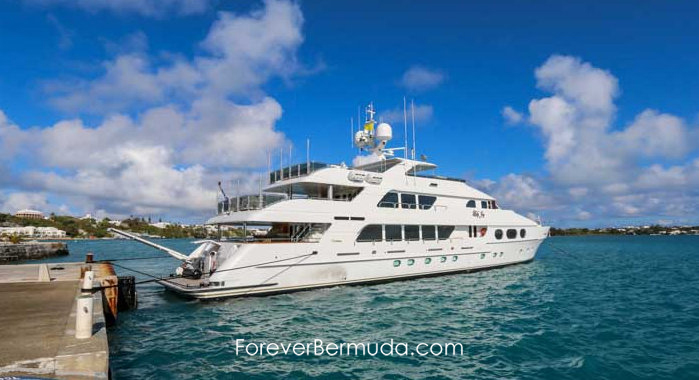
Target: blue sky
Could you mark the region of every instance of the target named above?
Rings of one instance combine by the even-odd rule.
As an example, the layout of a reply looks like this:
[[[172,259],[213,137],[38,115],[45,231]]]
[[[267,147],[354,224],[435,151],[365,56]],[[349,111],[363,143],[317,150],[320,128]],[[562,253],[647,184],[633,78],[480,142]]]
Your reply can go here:
[[[31,0],[2,3],[0,45],[4,53],[0,68],[0,148],[0,205],[5,212],[24,207],[79,214],[86,212],[117,217],[134,214],[195,221],[205,219],[217,179],[241,179],[244,187],[257,188],[250,176],[266,166],[266,153],[293,144],[296,161],[304,157],[305,138],[311,138],[314,160],[351,162],[356,153],[349,145],[349,121],[359,106],[373,100],[382,116],[401,108],[403,96],[414,99],[420,110],[417,129],[418,151],[440,165],[441,174],[462,177],[497,196],[505,207],[538,214],[557,226],[697,222],[699,79],[697,2],[493,2],[489,3],[332,1],[260,2],[153,0],[103,1]],[[402,140],[402,124],[394,122],[395,140]]]

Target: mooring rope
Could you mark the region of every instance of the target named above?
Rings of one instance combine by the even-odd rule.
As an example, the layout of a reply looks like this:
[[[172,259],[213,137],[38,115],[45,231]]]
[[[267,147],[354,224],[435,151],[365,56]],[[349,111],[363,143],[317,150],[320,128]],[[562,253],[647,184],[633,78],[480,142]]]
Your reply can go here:
[[[98,260],[98,262],[108,263],[114,266],[146,276],[152,279],[138,281],[134,284],[142,284],[163,281],[172,283],[172,279],[183,278],[193,278],[192,276],[178,275],[171,275],[167,277],[161,277],[145,272],[111,262],[108,260]],[[214,271],[215,272],[210,272],[202,273],[202,275],[210,275],[213,273],[218,273],[249,268],[264,265],[276,263],[314,255],[317,253],[311,253],[309,254],[299,255],[294,257],[276,260],[244,266]],[[130,260],[143,259],[145,258],[127,258],[123,259],[119,259],[119,261]],[[97,290],[114,287],[115,286],[106,286],[108,287],[94,288]],[[152,257],[155,258],[162,258],[160,257]]]

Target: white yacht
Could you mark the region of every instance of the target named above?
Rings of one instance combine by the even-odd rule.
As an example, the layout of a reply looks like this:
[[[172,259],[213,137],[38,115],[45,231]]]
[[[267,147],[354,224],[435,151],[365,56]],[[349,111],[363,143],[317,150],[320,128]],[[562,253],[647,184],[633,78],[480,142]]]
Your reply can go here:
[[[468,185],[464,180],[431,175],[437,165],[425,161],[396,157],[393,149],[385,148],[392,135],[391,126],[381,122],[374,130],[373,111],[370,107],[364,130],[356,131],[355,144],[372,155],[374,162],[352,167],[311,162],[288,166],[269,173],[269,184],[258,194],[228,198],[223,192],[218,204],[218,213],[206,223],[220,227],[235,226],[245,231],[240,241],[203,241],[191,254],[186,255],[141,239],[136,239],[165,251],[184,262],[171,277],[159,282],[169,290],[192,298],[212,298],[269,294],[340,285],[363,284],[475,271],[531,261],[550,229],[511,210],[501,209],[494,198]]]

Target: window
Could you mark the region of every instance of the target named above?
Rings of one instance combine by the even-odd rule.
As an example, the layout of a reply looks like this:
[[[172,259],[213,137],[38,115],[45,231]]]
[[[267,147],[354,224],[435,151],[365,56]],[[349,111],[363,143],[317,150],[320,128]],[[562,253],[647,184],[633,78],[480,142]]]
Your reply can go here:
[[[430,264],[432,260],[432,259],[428,257],[429,258],[425,258],[425,264]]]
[[[400,266],[401,262],[400,260],[394,260],[393,262],[393,266],[396,267]]]
[[[430,226],[423,226],[425,225],[421,226],[422,230],[422,239],[425,240],[436,240],[435,228],[436,227],[432,225]]]
[[[468,226],[468,234],[469,238],[472,238],[473,236],[473,226]]]
[[[484,200],[485,201],[481,201],[481,208],[486,209],[488,208],[488,202]]]
[[[513,239],[517,237],[517,230],[515,229],[508,229],[506,234],[508,239]]]
[[[471,208],[476,208],[476,201],[474,200],[469,200],[467,203],[466,207]]]
[[[440,262],[444,263],[444,262],[448,261],[447,260],[446,256],[442,256],[440,259]]]
[[[410,266],[412,266],[414,264],[415,260],[414,259],[410,259],[407,261],[407,265]]]
[[[429,209],[432,207],[436,200],[436,197],[432,196],[424,195],[419,195],[418,198],[419,204],[419,208],[424,210]]]
[[[521,238],[525,238],[526,236],[526,231],[525,229],[521,229],[520,232],[520,236]]]
[[[382,226],[377,224],[371,224],[373,225],[368,225],[363,228],[359,234],[357,238],[357,242],[363,242],[382,241]]]
[[[416,198],[415,194],[401,194],[401,207],[403,208],[412,209],[416,209],[417,205],[416,202]]]
[[[417,225],[406,225],[405,224],[404,229],[405,240],[410,241],[420,240],[419,239],[419,226]]]
[[[398,207],[398,193],[394,192],[388,192],[380,201],[378,204],[378,207],[393,208],[394,208]]]
[[[458,260],[458,256],[452,256],[452,261],[456,262]]]
[[[503,231],[501,229],[497,229],[495,232],[495,237],[497,240],[501,240],[503,236]]]
[[[385,240],[388,241],[398,241],[402,240],[402,226],[400,225],[385,225]]]
[[[452,226],[438,226],[437,228],[438,232],[438,236],[439,240],[443,240],[448,239],[456,227]]]

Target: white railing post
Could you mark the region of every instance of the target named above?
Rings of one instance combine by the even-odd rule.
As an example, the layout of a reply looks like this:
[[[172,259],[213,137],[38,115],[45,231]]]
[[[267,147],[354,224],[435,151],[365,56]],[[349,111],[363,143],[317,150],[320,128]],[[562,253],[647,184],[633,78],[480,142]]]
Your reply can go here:
[[[94,271],[86,271],[81,286],[81,295],[77,297],[76,308],[76,320],[75,337],[78,339],[86,339],[92,337],[93,319],[93,306],[92,285],[94,278]]]

